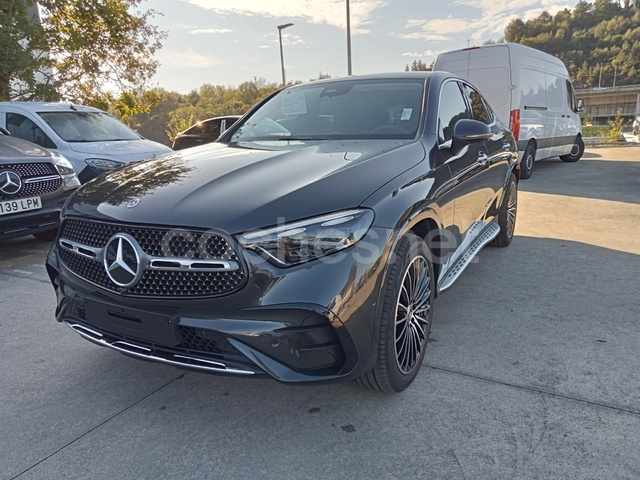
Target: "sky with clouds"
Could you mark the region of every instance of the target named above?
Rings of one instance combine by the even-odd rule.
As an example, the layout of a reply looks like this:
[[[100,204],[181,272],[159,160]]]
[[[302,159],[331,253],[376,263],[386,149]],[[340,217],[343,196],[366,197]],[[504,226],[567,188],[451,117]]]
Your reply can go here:
[[[282,32],[287,80],[307,81],[318,76],[320,72],[336,77],[347,75],[346,32],[346,0],[150,0],[145,4],[162,14],[152,21],[169,34],[157,56],[161,64],[154,81],[158,86],[185,93],[207,83],[217,85],[235,85],[257,78],[264,78],[269,82],[281,82],[279,46],[277,25],[289,23],[295,24]],[[406,64],[418,59],[430,64],[440,52],[481,44],[490,39],[499,39],[510,20],[517,17],[527,20],[538,15],[545,10],[553,14],[565,8],[573,8],[578,0],[451,0],[447,2],[427,0],[350,0],[353,74],[362,74],[403,70]]]

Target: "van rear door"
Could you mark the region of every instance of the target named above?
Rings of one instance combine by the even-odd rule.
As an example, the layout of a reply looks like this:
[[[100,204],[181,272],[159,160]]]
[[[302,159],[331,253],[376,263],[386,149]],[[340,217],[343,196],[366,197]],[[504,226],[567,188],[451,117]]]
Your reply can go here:
[[[509,49],[506,45],[496,45],[489,48],[485,47],[481,48],[477,47],[442,54],[438,57],[434,66],[435,70],[447,71],[468,81],[480,91],[503,124],[509,125],[510,116],[511,94],[510,54]]]

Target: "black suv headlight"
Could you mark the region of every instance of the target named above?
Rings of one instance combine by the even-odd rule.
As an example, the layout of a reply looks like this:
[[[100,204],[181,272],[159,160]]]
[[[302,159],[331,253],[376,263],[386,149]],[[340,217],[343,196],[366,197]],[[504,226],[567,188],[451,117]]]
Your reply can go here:
[[[359,209],[334,213],[292,223],[283,224],[272,228],[250,231],[238,236],[238,241],[246,248],[256,252],[275,265],[282,267],[287,267],[307,262],[339,251],[349,247],[362,239],[372,225],[374,218],[374,211],[367,209]]]

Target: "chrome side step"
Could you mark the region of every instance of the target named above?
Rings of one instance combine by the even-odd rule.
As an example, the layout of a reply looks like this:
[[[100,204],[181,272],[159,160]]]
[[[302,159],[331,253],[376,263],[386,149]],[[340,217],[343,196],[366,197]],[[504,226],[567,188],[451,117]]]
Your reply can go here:
[[[439,292],[441,293],[449,289],[462,273],[469,265],[473,259],[482,248],[496,237],[500,231],[500,226],[496,223],[490,223],[483,231],[471,244],[460,258],[451,266],[446,275],[441,281],[439,285]]]
[[[72,323],[65,321],[64,323],[73,330],[84,338],[95,343],[138,358],[149,360],[181,367],[197,369],[211,372],[232,374],[251,375],[256,374],[253,371],[227,367],[224,363],[185,355],[173,355],[169,353],[164,356],[154,355],[149,348],[120,340],[112,341],[107,340],[102,333],[98,332],[83,325]]]

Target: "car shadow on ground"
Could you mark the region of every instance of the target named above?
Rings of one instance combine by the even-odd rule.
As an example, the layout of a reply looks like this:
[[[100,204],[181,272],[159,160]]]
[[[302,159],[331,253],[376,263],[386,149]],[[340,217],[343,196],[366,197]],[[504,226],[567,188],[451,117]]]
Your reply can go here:
[[[604,161],[591,159],[598,158],[598,154],[588,154],[591,156],[575,163],[566,163],[557,158],[542,160],[535,163],[533,175],[530,179],[521,181],[519,187],[523,191],[616,201],[640,204],[640,161]],[[606,171],[606,183],[603,180]]]

